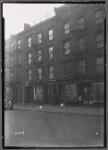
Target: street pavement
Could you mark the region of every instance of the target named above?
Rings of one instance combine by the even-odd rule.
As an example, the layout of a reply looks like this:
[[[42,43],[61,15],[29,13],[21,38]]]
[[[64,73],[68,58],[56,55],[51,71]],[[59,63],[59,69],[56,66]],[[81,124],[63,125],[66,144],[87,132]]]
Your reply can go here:
[[[5,141],[5,146],[29,147],[102,147],[104,143],[104,117],[101,115],[88,115],[77,113],[50,113],[47,111],[40,112],[41,108],[40,110],[38,107],[39,111],[29,111],[27,110],[23,111],[19,109],[15,110],[9,110],[5,111],[5,116],[4,118],[5,124],[4,128],[5,132],[4,143]]]

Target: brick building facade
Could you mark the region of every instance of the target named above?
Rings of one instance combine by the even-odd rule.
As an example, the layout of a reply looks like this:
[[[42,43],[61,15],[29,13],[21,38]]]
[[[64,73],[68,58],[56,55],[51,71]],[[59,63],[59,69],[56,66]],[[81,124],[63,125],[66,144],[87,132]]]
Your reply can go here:
[[[67,104],[83,104],[88,103],[90,104],[94,102],[100,103],[104,103],[104,75],[105,67],[104,69],[105,43],[105,9],[103,4],[85,4],[80,5],[78,4],[68,4],[55,9],[55,16],[31,27],[27,24],[24,25],[24,30],[18,34],[13,36],[6,41],[5,57],[8,50],[8,57],[9,61],[8,74],[10,75],[9,84],[11,91],[12,98],[14,103],[23,103],[44,104],[55,105],[59,104],[63,102]],[[6,62],[8,60],[5,58]]]

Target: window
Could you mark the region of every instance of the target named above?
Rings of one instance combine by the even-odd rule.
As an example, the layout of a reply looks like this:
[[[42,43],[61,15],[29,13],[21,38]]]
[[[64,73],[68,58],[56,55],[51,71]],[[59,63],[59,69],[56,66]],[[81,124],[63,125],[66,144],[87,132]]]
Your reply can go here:
[[[104,58],[103,57],[100,57],[96,58],[96,72],[98,73],[103,72],[104,68]]]
[[[71,43],[67,42],[65,43],[64,44],[65,54],[69,54],[70,52],[70,44]]]
[[[42,68],[38,68],[38,79],[41,80],[42,78]]]
[[[85,72],[85,61],[83,60],[79,60],[78,64],[79,62],[78,66],[79,64],[79,73],[84,74]]]
[[[10,45],[11,51],[15,50],[14,49],[14,44],[12,42]]]
[[[52,59],[53,57],[53,47],[49,47],[49,59]]]
[[[21,40],[19,40],[18,43],[18,49],[21,49]]]
[[[12,68],[13,64],[13,58],[10,58],[10,65]]]
[[[78,50],[80,51],[84,51],[85,49],[85,38],[83,37],[84,38],[80,38],[78,41],[78,48],[79,46]]]
[[[21,55],[18,55],[18,64],[21,64]]]
[[[6,68],[5,71],[5,81],[9,81],[10,80],[9,77],[9,68]]]
[[[42,43],[42,34],[40,34],[42,33],[38,34],[38,44]]]
[[[13,80],[13,76],[14,76],[12,71],[10,74],[10,80]]]
[[[29,81],[32,80],[32,70],[28,70],[28,75],[27,76]]]
[[[32,37],[28,38],[28,47],[31,47],[32,45],[32,38],[30,38]]]
[[[95,23],[98,24],[103,22],[103,14],[102,10],[99,10],[95,12]]]
[[[78,17],[78,27],[79,29],[83,29],[84,27],[84,17],[80,17],[79,19]]]
[[[31,64],[32,62],[32,54],[30,52],[28,55],[28,64]]]
[[[17,70],[17,81],[20,81],[21,79],[21,70]]]
[[[77,99],[77,94],[78,96],[77,92],[77,88],[76,84],[66,84],[65,87],[66,92],[66,96],[71,99],[75,99],[73,100]]]
[[[65,24],[64,25],[64,34],[69,34],[70,32],[70,25],[71,24],[67,23]]]
[[[97,48],[105,47],[104,46],[104,37],[103,33],[100,33],[96,35],[96,42]]]
[[[54,78],[54,67],[53,66],[49,66],[49,77],[50,79]]]
[[[72,74],[72,68],[65,68],[64,70],[65,76],[70,77]]]
[[[53,40],[53,29],[52,29],[50,30],[49,31],[49,40]]]
[[[38,61],[42,61],[42,50],[39,50],[38,53]]]

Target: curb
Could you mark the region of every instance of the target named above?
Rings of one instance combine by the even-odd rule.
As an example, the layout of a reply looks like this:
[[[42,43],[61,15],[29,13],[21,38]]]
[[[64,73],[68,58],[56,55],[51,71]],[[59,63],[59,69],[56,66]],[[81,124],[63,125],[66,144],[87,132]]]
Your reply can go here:
[[[90,114],[86,113],[88,114],[84,113],[70,112],[64,112],[60,111],[62,112],[59,111],[55,112],[55,111],[41,110],[36,110],[26,109],[14,108],[13,110],[27,111],[37,112],[50,113],[54,113],[59,114],[57,113],[62,114],[75,115],[85,115],[89,116],[87,115],[91,116],[104,117],[104,113],[100,114],[92,114],[88,113]]]

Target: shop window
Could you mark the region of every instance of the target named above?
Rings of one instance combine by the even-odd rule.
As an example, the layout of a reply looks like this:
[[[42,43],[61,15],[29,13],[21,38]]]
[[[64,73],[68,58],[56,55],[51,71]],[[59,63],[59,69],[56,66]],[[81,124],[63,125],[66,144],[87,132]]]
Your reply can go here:
[[[31,47],[32,45],[32,38],[30,36],[28,39],[28,47]]]
[[[72,99],[76,99],[77,97],[77,89],[76,84],[66,84],[66,94],[68,98]]]
[[[70,25],[71,24],[67,23],[65,24],[64,25],[64,34],[69,34],[70,32]]]
[[[50,30],[49,31],[49,40],[53,40],[53,29],[52,29]]]
[[[43,90],[41,86],[40,86],[36,88],[35,93],[35,98],[33,99],[38,100],[43,100]]]
[[[97,48],[101,48],[104,47],[104,34],[102,33],[100,33],[96,35],[96,42]]]
[[[52,59],[53,57],[53,47],[49,47],[49,59]]]
[[[97,58],[96,59],[96,72],[99,73],[104,71],[104,58],[103,57],[99,57]]]
[[[103,21],[103,14],[102,10],[99,10],[95,12],[95,23],[98,24],[102,23]]]
[[[64,45],[65,54],[69,54],[70,52],[70,42],[65,42]]]
[[[42,34],[40,34],[42,33],[38,34],[38,44],[41,44],[42,42]]]
[[[84,27],[84,17],[80,17],[79,19],[78,17],[78,27],[79,29],[83,29]]]
[[[84,51],[85,49],[85,38],[83,37],[79,39],[78,42],[78,50],[80,51]]]
[[[28,81],[32,80],[32,70],[28,70],[28,76],[27,74],[28,80]]]
[[[99,83],[94,83],[94,95],[95,93],[94,100],[95,102],[99,102],[104,103],[104,82],[97,82]]]

